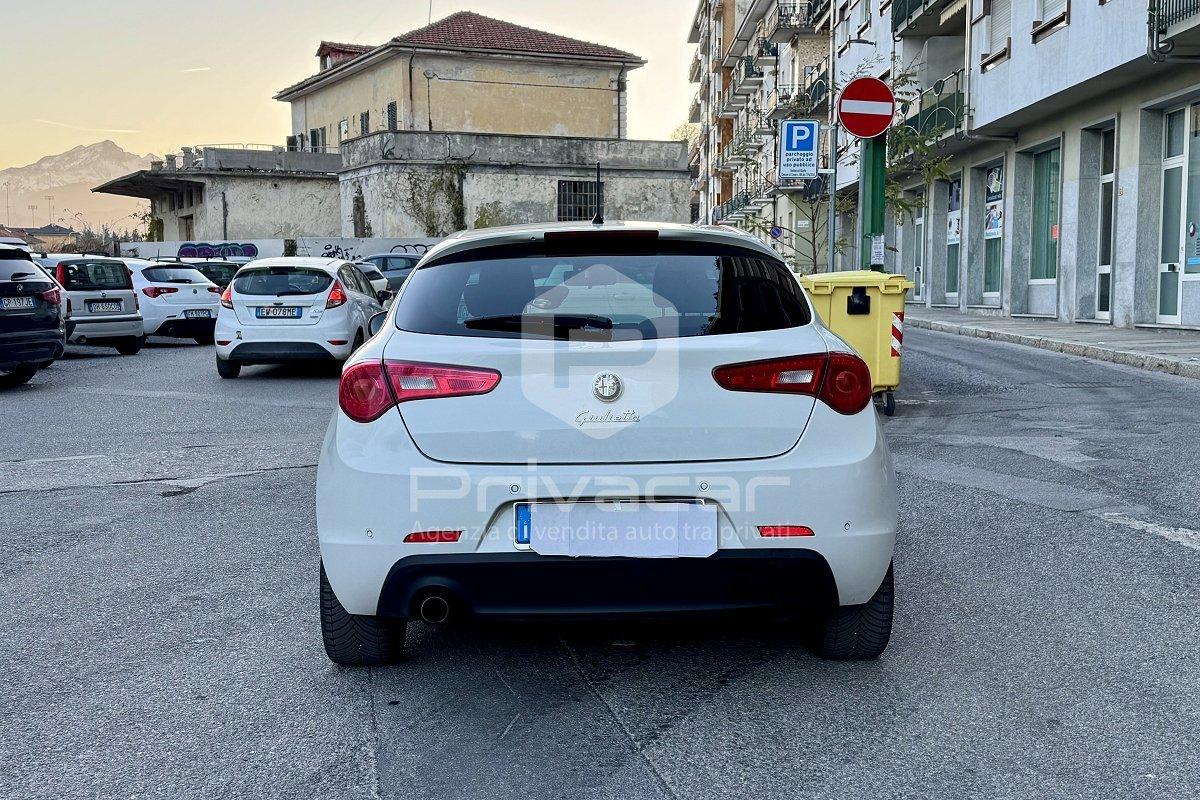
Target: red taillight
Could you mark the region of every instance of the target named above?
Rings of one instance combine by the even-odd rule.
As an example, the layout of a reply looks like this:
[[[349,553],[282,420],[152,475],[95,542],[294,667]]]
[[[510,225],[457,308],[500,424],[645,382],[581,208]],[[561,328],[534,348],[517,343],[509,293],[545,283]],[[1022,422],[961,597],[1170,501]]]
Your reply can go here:
[[[385,366],[397,403],[426,398],[463,396],[484,394],[493,390],[502,378],[498,371],[489,369],[397,361],[386,361]]]
[[[326,304],[327,309],[341,306],[347,302],[347,296],[342,286],[339,281],[335,281],[328,297]]]
[[[163,295],[175,293],[179,292],[178,288],[172,287],[161,287],[150,286],[142,288],[142,291],[145,295],[153,299]]]
[[[55,267],[55,279],[60,285],[65,287],[67,278],[65,265],[60,264]]]
[[[855,354],[835,352],[829,354],[829,359],[819,398],[836,411],[843,414],[856,414],[872,401],[872,383],[868,367],[864,361]]]
[[[855,354],[835,352],[827,354],[816,354],[721,366],[713,369],[713,377],[720,386],[731,391],[739,391],[806,394],[816,397],[838,412],[846,415],[858,413],[871,402],[872,386],[868,366]]]
[[[444,530],[432,530],[428,531],[419,531],[410,533],[404,537],[404,543],[448,543],[457,542],[461,535],[462,531]]]
[[[41,298],[51,305],[58,305],[61,299],[61,294],[59,289],[55,287],[40,293]]]
[[[414,400],[484,394],[493,390],[502,377],[496,370],[398,361],[367,361],[353,365],[343,373],[339,387],[339,406],[351,420],[362,423],[376,420],[397,403]]]
[[[215,294],[219,294],[223,291],[218,287],[214,286],[207,287],[208,292]]]
[[[232,296],[232,286],[231,284],[225,288],[225,289],[221,295],[220,301],[223,308],[233,309]]]
[[[759,532],[761,537],[800,537],[813,536],[814,532],[809,528],[805,526],[785,525],[776,525],[772,526],[759,526]]]
[[[385,376],[382,361],[368,361],[353,365],[344,371],[339,386],[339,404],[343,412],[353,421],[363,423],[373,421],[395,405],[395,399]]]

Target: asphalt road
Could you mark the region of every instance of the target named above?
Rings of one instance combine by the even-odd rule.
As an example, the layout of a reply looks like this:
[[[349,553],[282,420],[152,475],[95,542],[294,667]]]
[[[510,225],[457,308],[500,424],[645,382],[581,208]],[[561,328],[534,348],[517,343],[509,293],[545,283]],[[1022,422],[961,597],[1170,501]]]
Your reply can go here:
[[[79,348],[24,388],[0,394],[0,798],[146,797],[193,798],[897,798],[1179,798],[1200,795],[1196,734],[1200,727],[1200,532],[1200,420],[1195,413],[1198,382],[968,338],[910,330],[900,412],[885,424],[901,475],[903,529],[896,561],[898,609],[891,647],[878,663],[827,663],[814,658],[778,623],[411,627],[407,662],[388,669],[342,669],[329,664],[320,647],[313,500],[316,453],[337,392],[335,376],[322,370],[253,368],[231,383],[216,378],[210,347],[154,345],[132,359]]]

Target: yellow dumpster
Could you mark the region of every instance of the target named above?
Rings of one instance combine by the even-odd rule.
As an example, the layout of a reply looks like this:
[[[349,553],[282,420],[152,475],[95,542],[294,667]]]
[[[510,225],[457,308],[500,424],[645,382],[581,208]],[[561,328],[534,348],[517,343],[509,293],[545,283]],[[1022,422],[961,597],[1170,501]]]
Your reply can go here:
[[[845,271],[803,276],[799,279],[810,295],[818,314],[827,327],[848,343],[867,363],[872,377],[873,392],[884,399],[883,412],[890,417],[895,411],[895,389],[900,385],[901,355],[905,295],[915,285],[904,276],[871,271]]]

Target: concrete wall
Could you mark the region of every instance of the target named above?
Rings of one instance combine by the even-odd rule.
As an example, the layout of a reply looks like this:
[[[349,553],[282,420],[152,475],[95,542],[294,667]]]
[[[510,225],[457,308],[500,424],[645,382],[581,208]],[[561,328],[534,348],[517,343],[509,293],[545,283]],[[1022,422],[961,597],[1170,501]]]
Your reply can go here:
[[[690,181],[684,142],[640,141],[499,135],[491,134],[402,132],[378,134],[348,142],[342,149],[345,167],[341,175],[341,224],[346,236],[369,231],[371,235],[398,237],[449,234],[459,227],[451,206],[455,191],[435,188],[438,180],[456,180],[461,169],[463,218],[467,228],[555,221],[558,180],[594,180],[596,162],[603,164],[606,218],[682,222],[690,221]],[[435,226],[431,235],[427,223]]]
[[[293,134],[307,136],[310,129],[325,127],[329,146],[337,146],[340,120],[348,120],[349,139],[387,129],[386,105],[397,102],[399,129],[617,138],[623,134],[625,107],[618,104],[617,86],[620,67],[537,61],[499,56],[417,54],[409,65],[409,54],[399,51],[387,59],[291,101]],[[370,130],[361,130],[360,113],[366,111],[370,113]],[[426,70],[435,76],[426,79]]]
[[[203,199],[200,203],[170,210],[161,198],[154,202],[154,214],[163,220],[163,239],[208,241],[225,239],[288,238],[303,236],[337,236],[341,234],[338,181],[335,176],[303,176],[233,173],[224,174],[190,173],[186,177],[203,185]],[[184,219],[192,216],[193,228],[189,237]]]

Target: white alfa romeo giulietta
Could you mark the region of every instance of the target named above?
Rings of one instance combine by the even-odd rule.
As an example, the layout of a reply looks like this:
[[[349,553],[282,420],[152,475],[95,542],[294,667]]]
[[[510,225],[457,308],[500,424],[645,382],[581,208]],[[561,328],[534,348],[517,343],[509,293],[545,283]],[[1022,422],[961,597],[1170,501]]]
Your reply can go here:
[[[407,280],[391,309],[371,320],[371,338],[347,361],[320,459],[317,487],[317,520],[322,560],[320,613],[327,655],[338,664],[381,664],[399,657],[409,620],[439,623],[455,617],[651,617],[700,612],[758,612],[812,625],[817,652],[829,658],[874,658],[885,649],[891,631],[897,506],[894,472],[874,407],[867,364],[821,323],[792,272],[773,250],[754,238],[726,228],[634,223],[567,223],[461,232],[432,248]]]

